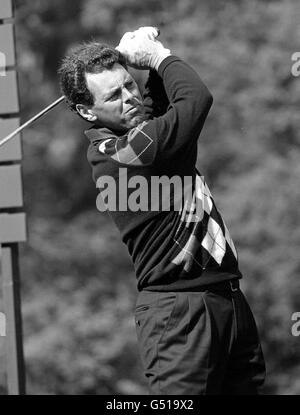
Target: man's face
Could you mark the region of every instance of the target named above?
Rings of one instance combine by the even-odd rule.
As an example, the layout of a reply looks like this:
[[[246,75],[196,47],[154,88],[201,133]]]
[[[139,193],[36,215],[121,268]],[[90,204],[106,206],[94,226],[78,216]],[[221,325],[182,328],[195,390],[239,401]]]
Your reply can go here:
[[[88,88],[94,98],[94,106],[90,108],[95,115],[102,126],[119,131],[127,130],[136,126],[145,119],[144,112],[144,108],[141,95],[137,85],[132,77],[122,65],[115,63],[111,69],[105,69],[99,73],[94,74],[90,73],[86,73],[86,80]]]

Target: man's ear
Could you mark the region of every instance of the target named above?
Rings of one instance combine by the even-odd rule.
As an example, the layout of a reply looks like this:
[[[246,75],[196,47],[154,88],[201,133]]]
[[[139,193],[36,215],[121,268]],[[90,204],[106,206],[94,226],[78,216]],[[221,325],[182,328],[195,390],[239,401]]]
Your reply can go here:
[[[82,104],[76,104],[76,109],[79,114],[85,119],[90,122],[94,122],[97,120],[97,116],[95,115],[93,111],[86,106]]]

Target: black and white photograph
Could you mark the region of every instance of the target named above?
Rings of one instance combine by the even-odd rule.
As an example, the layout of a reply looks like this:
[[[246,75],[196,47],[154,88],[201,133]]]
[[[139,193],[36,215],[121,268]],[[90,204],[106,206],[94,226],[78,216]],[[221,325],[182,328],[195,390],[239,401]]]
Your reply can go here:
[[[297,0],[126,0],[0,0],[0,395],[95,395],[105,397],[104,409],[108,412],[143,413],[147,410],[198,410],[203,395],[300,395],[300,10]]]

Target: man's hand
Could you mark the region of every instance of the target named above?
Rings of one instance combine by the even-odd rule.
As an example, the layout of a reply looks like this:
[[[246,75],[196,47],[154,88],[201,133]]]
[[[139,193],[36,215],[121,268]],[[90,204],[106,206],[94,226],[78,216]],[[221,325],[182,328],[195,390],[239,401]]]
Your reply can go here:
[[[156,39],[159,34],[159,30],[154,27],[142,27],[133,32],[129,32],[125,33],[116,49],[125,57],[127,64],[137,69],[154,69],[158,70],[159,65],[165,58],[171,54],[169,49],[167,49],[158,41]]]

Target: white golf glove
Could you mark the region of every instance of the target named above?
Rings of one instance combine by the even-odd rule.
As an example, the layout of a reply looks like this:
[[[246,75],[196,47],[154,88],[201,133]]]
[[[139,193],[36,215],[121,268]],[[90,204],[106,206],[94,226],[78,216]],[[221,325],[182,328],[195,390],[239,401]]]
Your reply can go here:
[[[165,48],[162,43],[156,40],[159,34],[159,30],[154,27],[142,27],[133,32],[126,32],[123,36],[119,44],[116,48],[125,58],[128,65],[138,69],[153,69],[158,70],[159,65],[166,57],[171,55],[170,50]]]

